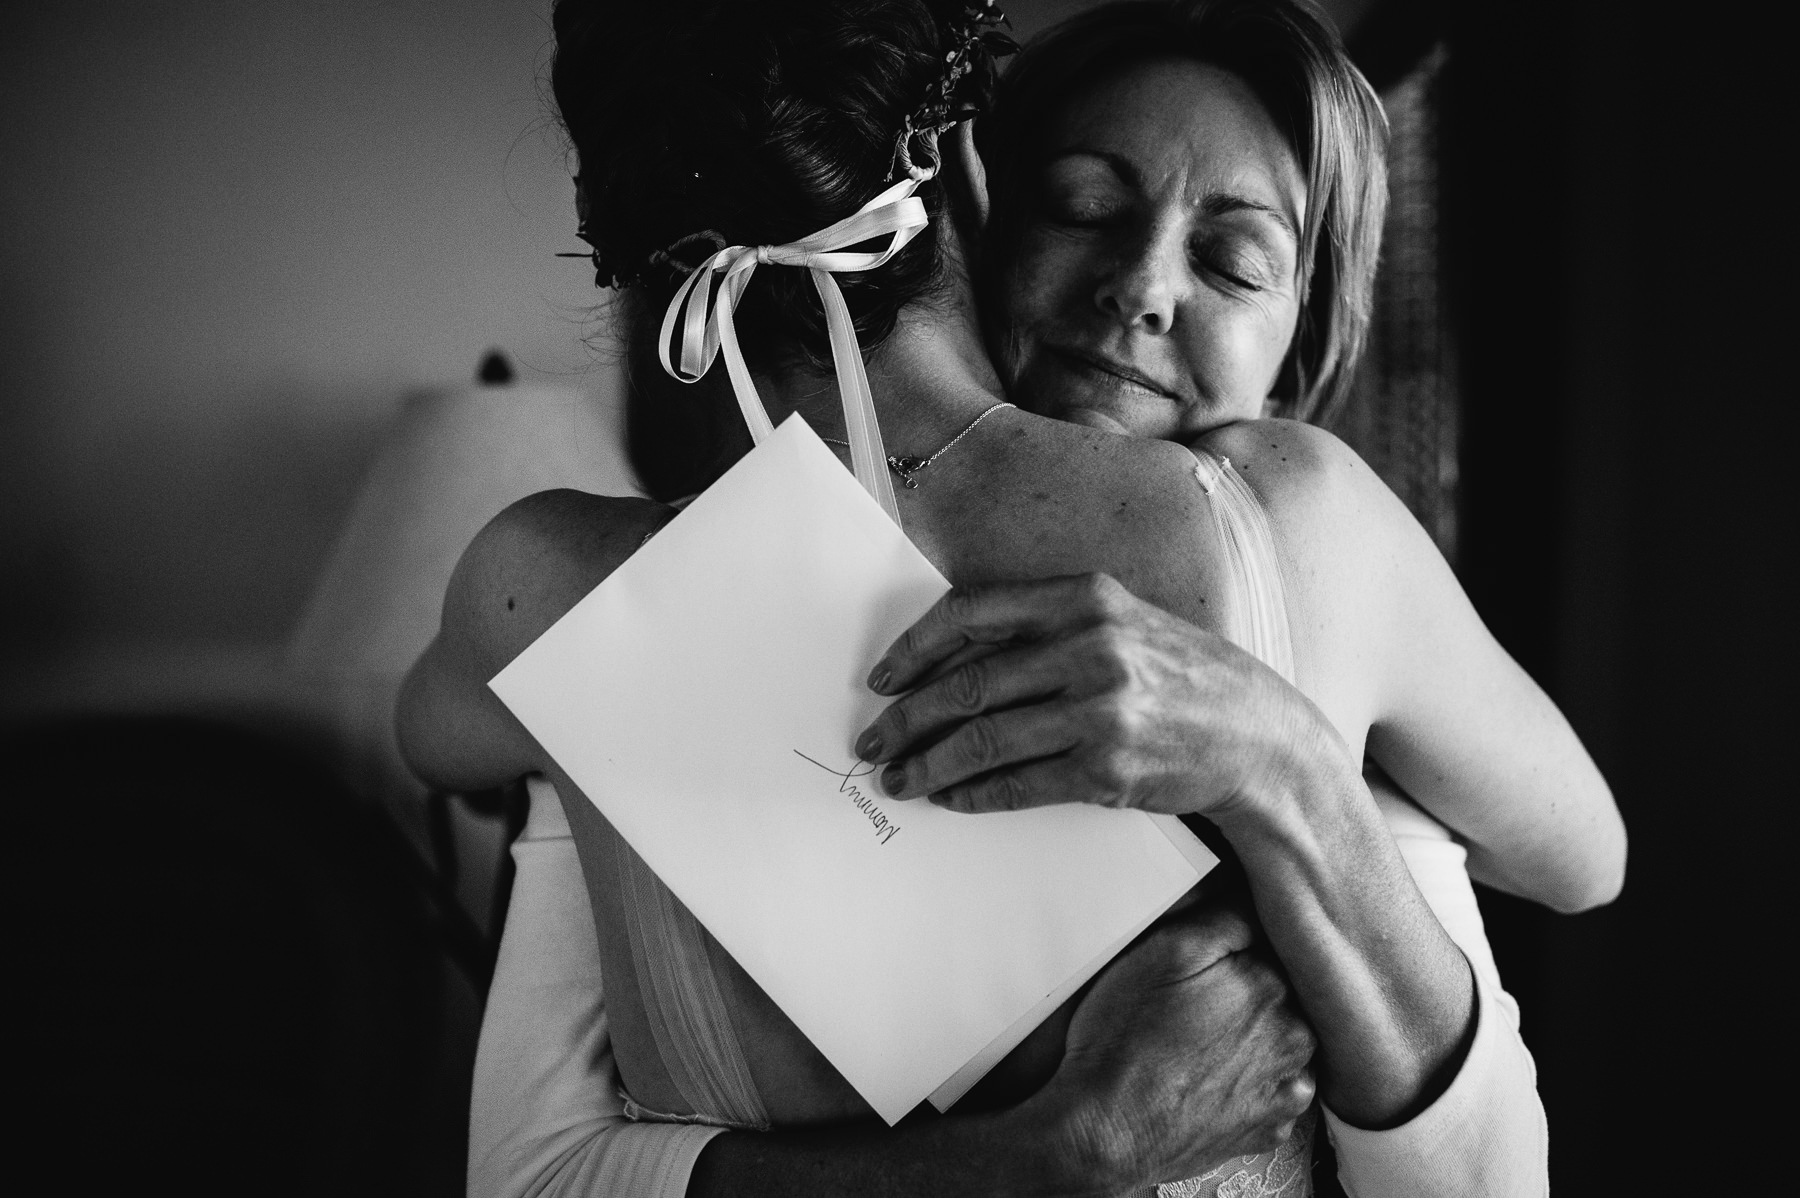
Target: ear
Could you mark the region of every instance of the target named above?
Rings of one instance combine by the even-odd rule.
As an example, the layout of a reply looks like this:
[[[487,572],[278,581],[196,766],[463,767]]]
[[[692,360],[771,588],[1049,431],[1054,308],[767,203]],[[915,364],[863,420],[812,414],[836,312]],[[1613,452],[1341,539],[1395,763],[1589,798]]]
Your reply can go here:
[[[941,171],[939,175],[964,261],[971,262],[979,261],[980,240],[986,228],[990,209],[988,190],[984,166],[976,149],[973,133],[974,119],[968,119],[954,126],[940,138]]]

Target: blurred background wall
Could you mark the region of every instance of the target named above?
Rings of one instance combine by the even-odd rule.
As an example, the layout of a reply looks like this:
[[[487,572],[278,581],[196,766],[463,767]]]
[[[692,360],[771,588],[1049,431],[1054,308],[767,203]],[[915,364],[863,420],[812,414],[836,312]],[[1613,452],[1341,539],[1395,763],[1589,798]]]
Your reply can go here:
[[[285,638],[376,445],[375,436],[409,391],[470,381],[485,347],[505,348],[526,377],[584,386],[592,272],[551,252],[575,247],[572,191],[537,83],[548,44],[548,6],[535,0],[148,0],[106,0],[80,5],[10,5],[0,64],[0,465],[1,657],[15,681],[33,664],[78,671],[106,661],[236,660]]]
[[[1783,983],[1793,901],[1788,891],[1795,634],[1786,578],[1794,560],[1791,324],[1796,260],[1792,220],[1766,188],[1785,156],[1793,107],[1788,45],[1759,6],[1644,6],[1601,0],[1409,6],[1444,28],[1451,50],[1444,168],[1452,293],[1464,342],[1460,577],[1498,637],[1561,703],[1613,785],[1632,837],[1625,895],[1611,907],[1570,920],[1484,895],[1508,982],[1519,992],[1551,1122],[1553,1179],[1563,1194],[1792,1191],[1792,1161],[1761,1144],[1791,1113],[1792,1011]]]

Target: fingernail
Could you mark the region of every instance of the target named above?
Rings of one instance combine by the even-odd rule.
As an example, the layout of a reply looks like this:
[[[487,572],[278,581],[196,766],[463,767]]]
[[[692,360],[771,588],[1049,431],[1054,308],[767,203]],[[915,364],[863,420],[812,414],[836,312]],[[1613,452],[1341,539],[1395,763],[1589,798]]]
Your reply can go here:
[[[880,737],[872,728],[864,732],[855,743],[855,751],[863,761],[873,761],[880,755],[882,746]]]
[[[892,669],[889,663],[884,660],[873,669],[868,680],[869,687],[877,693],[886,693],[892,674]]]
[[[891,795],[897,795],[905,786],[906,775],[904,768],[898,765],[891,765],[882,773],[882,784],[885,790]]]

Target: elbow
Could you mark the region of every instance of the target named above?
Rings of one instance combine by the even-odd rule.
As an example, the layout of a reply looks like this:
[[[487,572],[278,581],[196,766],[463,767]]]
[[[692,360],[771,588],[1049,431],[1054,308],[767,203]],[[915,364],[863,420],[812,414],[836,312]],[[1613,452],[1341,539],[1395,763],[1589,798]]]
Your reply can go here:
[[[402,760],[418,779],[434,790],[455,791],[480,788],[466,785],[468,779],[460,777],[453,749],[458,739],[449,727],[452,706],[445,702],[441,680],[436,678],[433,657],[438,647],[435,641],[403,679],[394,709],[394,733]]]
[[[415,777],[433,790],[458,791],[471,788],[458,785],[453,755],[447,752],[455,737],[446,735],[445,722],[447,716],[439,689],[434,684],[430,660],[435,644],[412,668],[403,680],[394,709],[394,731],[401,758]]]
[[[403,681],[394,712],[395,737],[403,760],[416,777],[435,790],[462,793],[498,788],[541,768],[528,736],[470,670],[440,638],[434,641]]]
[[[1600,852],[1592,853],[1580,877],[1571,879],[1571,884],[1548,905],[1561,914],[1578,914],[1605,906],[1616,900],[1623,891],[1627,860],[1627,838],[1622,823],[1616,821],[1605,838]]]
[[[1574,915],[1597,909],[1613,902],[1621,893],[1623,885],[1623,871],[1612,877],[1578,889],[1573,888],[1555,897],[1548,905],[1559,914]]]

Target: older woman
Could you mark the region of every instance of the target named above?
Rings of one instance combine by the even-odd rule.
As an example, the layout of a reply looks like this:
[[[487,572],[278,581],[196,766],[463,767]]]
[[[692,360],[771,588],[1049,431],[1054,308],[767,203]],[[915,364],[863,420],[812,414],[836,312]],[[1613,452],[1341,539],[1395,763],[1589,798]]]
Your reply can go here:
[[[1048,33],[1023,54],[977,137],[995,195],[983,269],[990,345],[1008,394],[1033,413],[1131,435],[1188,442],[1236,424],[1223,440],[1261,435],[1249,421],[1262,414],[1314,420],[1343,400],[1366,333],[1385,192],[1382,167],[1383,127],[1375,98],[1330,42],[1305,35],[1305,10],[1282,5],[1136,1],[1096,9]],[[1623,864],[1623,830],[1603,783],[1554,711],[1536,695],[1517,714],[1544,721],[1539,731],[1494,727],[1499,708],[1452,731],[1453,714],[1403,735],[1394,718],[1371,724],[1369,754],[1414,798],[1467,841],[1480,880],[1563,911],[1584,910],[1616,893]],[[1408,614],[1409,636],[1452,617],[1492,653],[1460,593],[1445,587]],[[1511,749],[1544,754],[1542,773],[1559,778],[1561,789],[1543,789],[1517,771],[1473,773],[1471,754],[1506,757]],[[1035,777],[1023,792],[1036,802],[1067,800],[1072,770],[1060,767]],[[1422,699],[1455,700],[1455,687],[1422,675],[1409,684]],[[911,793],[940,793],[975,771],[915,778]],[[986,785],[1005,787],[1020,779],[995,760],[982,766]],[[1270,423],[1270,436],[1303,435],[1301,430]],[[1499,672],[1533,693],[1507,662]],[[912,738],[943,731],[936,721]],[[990,679],[1005,663],[980,667]]]
[[[1239,426],[1213,435],[1256,483],[1284,555],[1296,690],[1216,633],[1244,631],[1218,611],[1248,585],[1215,518],[1237,476],[1215,461],[1203,490],[1187,449],[1000,410],[979,344],[934,280],[951,247],[930,234],[846,291],[868,349],[873,403],[891,444],[932,465],[898,498],[908,533],[960,588],[878,671],[897,690],[967,641],[1029,642],[901,701],[871,731],[868,753],[896,761],[895,789],[975,808],[997,795],[1101,799],[1209,815],[1238,850],[1262,919],[1320,1041],[1319,1083],[1349,1183],[1373,1193],[1541,1189],[1544,1145],[1529,1064],[1483,949],[1455,849],[1439,829],[1410,830],[1452,866],[1425,879],[1469,961],[1426,906],[1356,768],[1365,737],[1380,757],[1379,728],[1445,777],[1450,799],[1499,792],[1502,806],[1595,806],[1579,745],[1482,632],[1395,503],[1331,441],[1298,426]],[[1302,1192],[1307,1172],[1291,1151],[1220,1169],[1224,1157],[1271,1148],[1309,1102],[1304,1039],[1237,916],[1194,906],[1115,962],[1039,1057],[1019,1061],[994,1110],[870,1131],[842,1125],[863,1108],[797,1032],[669,898],[654,934],[689,941],[685,978],[716,994],[700,1037],[646,988],[633,889],[659,885],[481,684],[672,515],[658,504],[568,495],[541,496],[505,513],[470,547],[447,599],[443,631],[408,683],[402,737],[421,773],[454,787],[543,774],[537,790],[479,1065],[471,1178],[477,1192],[1112,1192],[1185,1178],[1179,1192]],[[579,154],[602,253],[655,313],[680,279],[656,275],[701,228],[743,244],[782,242],[855,210],[913,140],[912,106],[943,69],[942,15],[916,3],[723,5],[604,31],[632,51],[616,60],[589,5],[558,4],[557,97]],[[1140,107],[1106,90],[1144,86],[1221,117],[1218,141],[1187,145],[1172,175],[1130,129],[1082,126],[1080,151],[1150,193],[1166,178],[1223,180],[1198,192],[1200,212],[1286,228],[1247,230],[1238,257],[1261,255],[1267,294],[1238,311],[1146,302],[1157,287],[1111,287],[1110,311],[1131,327],[1214,331],[1188,391],[1106,346],[1070,340],[1054,303],[1041,326],[1019,319],[1010,373],[1029,386],[1040,347],[1045,393],[1090,398],[1060,403],[1144,432],[1133,411],[1219,395],[1230,404],[1277,383],[1306,289],[1303,252],[1319,193],[1259,97],[1257,70],[1294,56],[1342,56],[1305,14],[1277,5],[1278,22],[1239,22],[1271,57],[1116,62],[1067,90],[1067,113]],[[742,301],[762,394],[835,435],[817,320],[791,286],[774,284]],[[686,453],[696,481],[718,466],[717,436]],[[921,728],[956,728],[938,748],[913,754]],[[1274,656],[1288,641],[1278,628],[1252,640]],[[1048,260],[1021,240],[1017,269]],[[1485,732],[1470,695],[1502,717]],[[653,321],[639,321],[639,347],[654,347]],[[1247,5],[1194,6],[1181,20]]]

